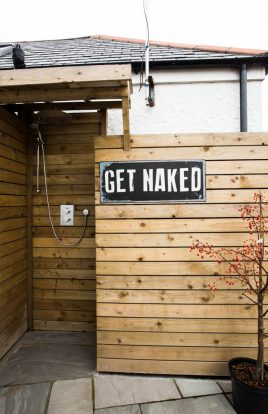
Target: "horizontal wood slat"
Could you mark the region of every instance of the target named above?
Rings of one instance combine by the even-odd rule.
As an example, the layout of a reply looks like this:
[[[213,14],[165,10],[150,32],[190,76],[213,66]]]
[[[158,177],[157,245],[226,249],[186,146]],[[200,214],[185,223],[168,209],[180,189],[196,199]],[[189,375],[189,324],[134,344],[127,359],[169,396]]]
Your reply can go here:
[[[190,147],[207,146],[234,146],[255,145],[253,146],[262,145],[268,145],[268,133],[264,132],[256,133],[208,133],[206,134],[202,133],[166,134],[163,139],[163,135],[152,134],[148,135],[131,135],[131,147],[135,148],[160,147],[160,148],[167,147],[184,147],[192,146]],[[95,142],[95,149],[112,148],[123,148],[123,136],[110,136],[108,142],[106,136],[99,136]]]
[[[173,375],[177,375],[179,371],[181,375],[214,376],[225,376],[229,375],[228,367],[226,361],[223,362],[219,361],[190,361],[180,360],[172,361],[166,360],[156,361],[151,359],[145,360],[124,359],[104,358],[98,357],[97,362],[97,370],[107,372],[121,372],[130,373],[137,372],[146,374],[150,373],[154,374]]]
[[[116,161],[145,160],[161,160],[184,159],[191,159],[193,156],[193,148],[179,147],[174,147],[172,148],[153,148],[149,149],[139,148],[133,148],[131,152],[125,152],[124,150],[116,149],[108,149],[96,151],[96,162],[103,160]],[[265,146],[237,146],[223,147],[215,146],[211,147],[207,146],[208,147],[194,147],[195,159],[216,160],[243,160],[247,159],[268,160],[268,148]]]
[[[253,305],[244,304],[238,305],[229,305],[227,306],[223,304],[218,305],[196,304],[185,304],[181,305],[173,304],[126,304],[118,303],[114,304],[106,303],[97,303],[97,316],[130,317],[144,317],[149,318],[153,317],[164,318],[200,318],[200,324],[203,318],[207,318],[224,319],[228,318],[233,319],[247,319],[255,318],[257,314],[256,310]]]
[[[115,356],[120,354],[121,359],[148,360],[153,359],[157,365],[159,360],[176,361],[180,360],[185,361],[193,360],[194,361],[218,361],[227,362],[228,360],[237,356],[237,347],[227,347],[229,348],[221,347],[217,348],[213,347],[185,347],[181,346],[177,347],[169,346],[140,346],[130,345],[104,345],[98,344],[98,356],[101,358],[114,358]],[[242,348],[243,356],[255,359],[256,355],[255,349],[249,348]],[[268,354],[266,350],[266,359]],[[192,374],[197,375],[194,371]]]
[[[100,205],[96,206],[96,219],[120,219],[157,218],[161,219],[166,218],[206,218],[204,217],[211,218],[213,213],[213,217],[227,217],[229,218],[240,217],[238,209],[241,204],[208,204],[207,202],[205,210],[201,204],[190,204],[186,205],[182,204],[181,205],[175,204],[165,205],[165,209],[160,205],[113,205],[115,206],[107,205]]]
[[[150,290],[155,289],[163,293],[164,296],[166,290],[203,290],[207,291],[207,287],[217,280],[217,289],[239,289],[240,285],[236,283],[230,286],[226,284],[226,280],[221,280],[220,276],[216,277],[211,275],[207,276],[201,276],[197,277],[196,275],[178,276],[161,276],[153,275],[147,276],[141,275],[137,276],[133,275],[113,276],[98,276],[97,285],[101,293],[103,289],[113,289],[132,290],[130,289],[139,290]]]
[[[176,304],[203,304],[222,304],[226,305],[231,304],[240,304],[251,303],[249,299],[245,298],[242,294],[243,290],[218,290],[217,294],[206,289],[200,290],[188,288],[188,290],[163,290],[158,289],[150,290],[134,290],[98,289],[97,299],[99,303],[123,303],[136,303],[151,304],[155,303]]]
[[[148,332],[171,332],[175,333],[177,332],[208,333],[240,333],[245,334],[249,333],[253,334],[257,334],[257,327],[254,319],[207,319],[200,321],[200,318],[193,319],[159,318],[150,318],[142,317],[138,318],[102,317],[98,317],[98,331]],[[265,323],[266,328],[268,324],[266,320]]]
[[[131,234],[127,233],[123,234],[121,233],[114,234],[102,233],[96,234],[96,246],[104,248],[107,247],[133,247],[135,248],[140,246],[140,248],[147,247],[187,247],[195,240],[199,240],[201,235],[209,243],[218,246],[240,246],[244,241],[246,236],[245,232],[237,233],[230,232],[226,233],[175,233],[169,232],[171,233],[147,233],[149,234],[139,233]]]
[[[75,321],[64,321],[62,320],[58,321],[52,320],[54,321],[45,320],[47,321],[39,320],[34,320],[34,329],[37,330],[60,331],[83,332],[92,332],[92,333],[96,332],[96,326],[95,322],[91,321],[73,322]],[[90,320],[91,319],[95,317],[89,316]]]
[[[255,347],[256,343],[256,334],[249,334],[209,333],[189,333],[185,332],[181,333],[161,332],[125,332],[103,331],[98,333],[97,338],[98,344],[112,344],[135,345],[145,345],[149,346],[153,345],[158,346],[197,346],[230,347]]]

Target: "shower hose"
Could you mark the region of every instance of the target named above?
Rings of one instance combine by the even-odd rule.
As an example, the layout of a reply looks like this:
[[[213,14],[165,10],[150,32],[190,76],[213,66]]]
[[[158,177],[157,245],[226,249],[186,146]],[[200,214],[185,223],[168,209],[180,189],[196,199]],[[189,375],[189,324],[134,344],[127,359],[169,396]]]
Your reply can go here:
[[[38,136],[37,141],[38,141],[37,154],[37,174],[36,178],[37,186],[37,192],[39,192],[39,178],[40,156],[40,146],[41,146],[43,166],[44,182],[46,200],[48,211],[48,215],[51,227],[55,238],[60,245],[67,247],[74,247],[78,245],[84,237],[87,225],[88,219],[88,210],[86,209],[83,210],[83,214],[85,217],[85,221],[83,229],[81,234],[77,241],[71,243],[67,243],[63,242],[57,234],[54,226],[52,218],[50,205],[49,200],[47,180],[46,165],[45,157],[44,142],[38,124],[34,125],[34,127],[37,131]]]

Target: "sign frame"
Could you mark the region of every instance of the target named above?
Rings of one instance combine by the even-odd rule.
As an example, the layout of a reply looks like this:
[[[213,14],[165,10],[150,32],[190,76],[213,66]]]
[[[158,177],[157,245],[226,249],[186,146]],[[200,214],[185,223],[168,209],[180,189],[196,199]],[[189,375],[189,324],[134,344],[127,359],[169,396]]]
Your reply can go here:
[[[191,159],[183,160],[137,160],[115,161],[100,161],[99,164],[100,177],[99,178],[100,200],[100,204],[189,204],[204,203],[207,201],[206,192],[206,160],[202,159]],[[140,200],[136,201],[130,200],[110,200],[106,201],[106,198],[102,190],[102,179],[104,171],[109,165],[116,164],[125,164],[152,163],[158,163],[156,162],[167,163],[184,163],[190,162],[194,163],[197,162],[202,164],[202,178],[204,186],[203,189],[203,197],[198,199],[182,200],[165,200],[161,199],[157,200]]]

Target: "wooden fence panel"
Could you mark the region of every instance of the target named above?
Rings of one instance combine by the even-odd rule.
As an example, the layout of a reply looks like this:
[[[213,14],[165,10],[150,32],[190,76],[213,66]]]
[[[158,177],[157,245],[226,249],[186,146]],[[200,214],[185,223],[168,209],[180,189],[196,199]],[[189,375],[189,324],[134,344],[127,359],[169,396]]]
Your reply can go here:
[[[123,151],[122,136],[98,137],[95,142],[96,207],[97,317],[97,369],[100,371],[189,375],[228,375],[227,360],[235,356],[256,357],[256,308],[242,294],[240,286],[229,287],[221,281],[217,293],[211,291],[208,286],[216,275],[224,274],[226,266],[210,261],[198,261],[196,256],[188,251],[192,241],[198,238],[220,246],[241,246],[245,238],[246,226],[239,217],[239,204],[251,202],[255,189],[261,189],[268,196],[267,133],[233,133],[222,134],[135,135],[131,137],[132,147],[130,152]],[[206,159],[206,173],[207,199],[205,203],[155,204],[101,204],[99,190],[99,161],[176,160],[181,159]]]
[[[0,112],[0,358],[8,351],[27,329],[27,272],[26,268],[27,234],[27,200],[26,196],[27,192],[27,151],[26,128],[23,122],[16,117],[1,109]]]

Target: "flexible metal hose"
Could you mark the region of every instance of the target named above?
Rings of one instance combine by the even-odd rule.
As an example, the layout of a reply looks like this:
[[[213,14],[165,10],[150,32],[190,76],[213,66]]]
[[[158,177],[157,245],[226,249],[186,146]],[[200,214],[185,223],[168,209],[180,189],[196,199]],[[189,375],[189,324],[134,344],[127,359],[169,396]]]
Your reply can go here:
[[[66,243],[61,240],[57,234],[53,223],[52,218],[49,200],[48,190],[47,179],[46,166],[45,155],[44,144],[40,130],[38,124],[36,128],[38,135],[38,146],[37,159],[39,159],[39,145],[40,147],[41,145],[43,166],[44,182],[46,199],[50,224],[53,231],[54,236],[58,243],[66,247],[74,247],[78,245],[84,237],[87,225],[88,219],[88,214],[84,214],[85,216],[85,222],[84,227],[81,234],[79,238],[76,242],[70,243]],[[39,176],[37,180],[38,186],[37,192],[38,190],[39,192]],[[38,164],[38,168],[39,170],[39,166]],[[39,160],[38,163],[39,165]]]

